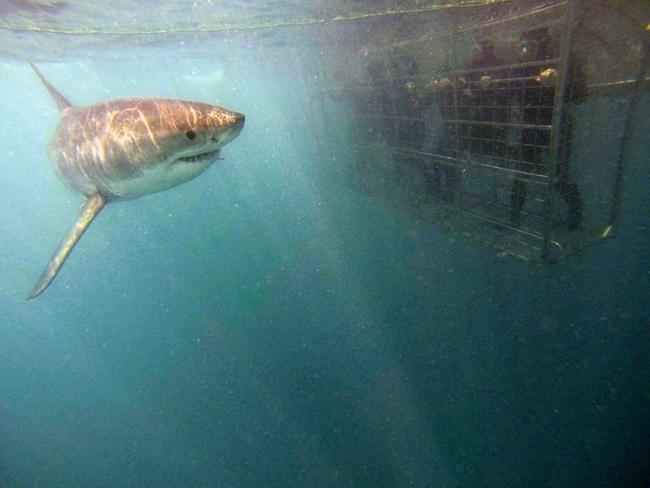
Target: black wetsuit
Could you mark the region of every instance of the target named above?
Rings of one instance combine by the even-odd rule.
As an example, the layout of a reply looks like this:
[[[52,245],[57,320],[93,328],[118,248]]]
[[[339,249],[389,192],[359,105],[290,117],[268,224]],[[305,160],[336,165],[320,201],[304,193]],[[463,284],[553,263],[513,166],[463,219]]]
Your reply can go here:
[[[507,86],[502,82],[507,76],[507,71],[497,68],[506,62],[490,50],[481,53],[468,63],[468,68],[475,71],[468,73],[467,78],[470,83],[470,90],[471,96],[468,100],[471,121],[477,123],[470,126],[470,141],[464,146],[472,152],[500,158],[504,158],[506,154],[506,131],[505,126],[499,124],[507,122],[508,116],[508,101]],[[487,88],[482,88],[478,82],[482,76],[490,76],[490,82]]]
[[[411,76],[395,79],[392,85],[392,105],[391,109],[397,146],[402,149],[421,150],[426,134],[426,124],[423,118],[423,113],[435,100],[434,92],[429,92],[419,97],[415,92],[415,74],[411,74]],[[412,90],[406,89],[409,84],[413,86]]]

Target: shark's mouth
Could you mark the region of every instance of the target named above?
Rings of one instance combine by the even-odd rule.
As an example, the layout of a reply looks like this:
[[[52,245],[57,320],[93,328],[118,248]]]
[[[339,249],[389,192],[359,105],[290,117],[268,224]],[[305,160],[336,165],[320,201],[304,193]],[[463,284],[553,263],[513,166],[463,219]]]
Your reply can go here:
[[[216,150],[203,152],[195,155],[176,158],[176,162],[189,163],[205,163],[209,161],[213,161],[217,159],[219,155],[219,149]]]

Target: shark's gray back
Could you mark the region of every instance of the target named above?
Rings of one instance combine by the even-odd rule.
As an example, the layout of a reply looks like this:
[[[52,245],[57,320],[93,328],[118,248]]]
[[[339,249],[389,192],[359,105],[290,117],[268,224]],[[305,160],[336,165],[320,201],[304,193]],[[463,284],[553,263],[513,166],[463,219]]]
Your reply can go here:
[[[138,180],[156,178],[150,174],[158,163],[177,150],[178,138],[191,131],[197,132],[208,116],[225,127],[230,123],[234,113],[205,104],[167,99],[125,99],[109,101],[86,107],[74,107],[66,108],[50,143],[50,156],[57,172],[67,186],[85,195],[90,195],[100,192],[111,199],[123,199],[134,198],[143,194],[166,189],[169,185],[152,188],[140,185]]]

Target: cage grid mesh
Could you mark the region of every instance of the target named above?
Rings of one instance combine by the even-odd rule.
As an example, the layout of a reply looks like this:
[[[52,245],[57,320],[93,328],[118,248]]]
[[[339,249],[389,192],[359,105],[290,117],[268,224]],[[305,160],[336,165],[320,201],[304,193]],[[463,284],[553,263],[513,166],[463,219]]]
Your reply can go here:
[[[466,16],[461,5],[448,18],[432,12],[428,23],[411,15],[392,20],[393,24],[366,23],[343,35],[349,53],[349,70],[331,69],[322,76],[330,82],[323,86],[320,109],[325,120],[348,117],[352,129],[344,135],[352,139],[354,155],[350,179],[358,188],[457,233],[490,246],[500,252],[540,264],[554,262],[579,251],[608,236],[616,219],[613,209],[620,201],[620,176],[624,168],[625,130],[633,112],[634,93],[642,89],[646,56],[634,47],[647,44],[647,36],[636,26],[638,35],[621,38],[617,33],[603,34],[597,39],[605,50],[621,42],[632,55],[633,72],[601,81],[588,63],[595,54],[585,55],[580,45],[595,27],[580,21],[580,3],[569,0],[552,2],[503,2],[498,9],[470,7]],[[599,95],[604,90],[606,99],[598,126],[586,116],[581,105]],[[610,151],[605,159],[590,153],[587,138],[606,144]],[[322,132],[330,140],[342,136],[328,124]],[[611,95],[621,83],[630,85],[617,99]],[[632,17],[623,4],[621,16]]]

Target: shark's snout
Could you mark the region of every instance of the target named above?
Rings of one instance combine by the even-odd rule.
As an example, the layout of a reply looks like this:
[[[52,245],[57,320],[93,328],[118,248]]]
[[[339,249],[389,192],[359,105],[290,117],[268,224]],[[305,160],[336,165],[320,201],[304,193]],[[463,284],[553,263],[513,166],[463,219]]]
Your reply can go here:
[[[244,126],[245,120],[245,115],[237,112],[228,111],[225,122],[222,122],[220,126],[215,127],[216,131],[212,135],[210,140],[218,144],[219,147],[223,147],[238,136],[241,132]]]
[[[226,144],[237,137],[243,129],[245,121],[245,115],[242,113],[232,112],[227,129],[222,136],[216,138],[217,142],[222,146]]]
[[[238,135],[243,128],[245,121],[245,116],[243,113],[239,113],[235,112],[235,121],[233,125]]]

